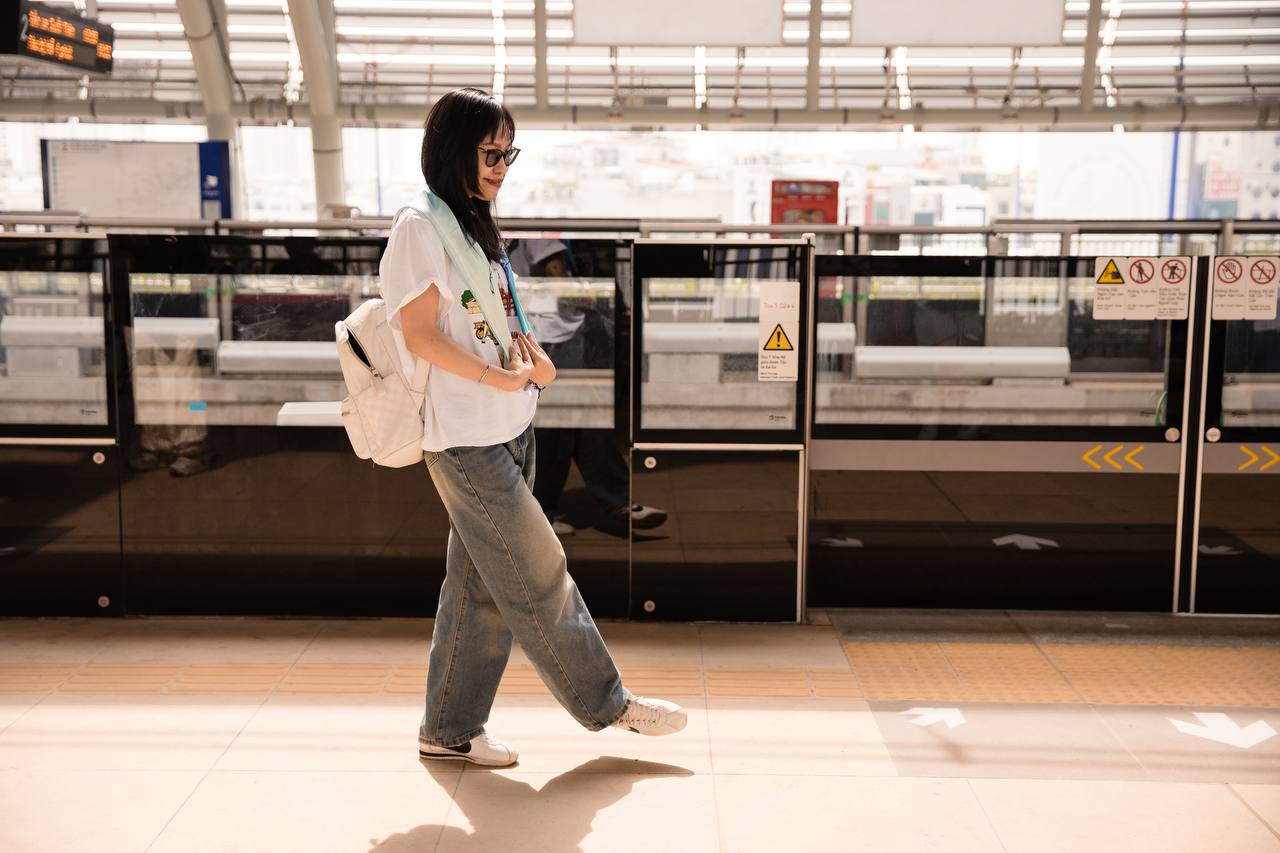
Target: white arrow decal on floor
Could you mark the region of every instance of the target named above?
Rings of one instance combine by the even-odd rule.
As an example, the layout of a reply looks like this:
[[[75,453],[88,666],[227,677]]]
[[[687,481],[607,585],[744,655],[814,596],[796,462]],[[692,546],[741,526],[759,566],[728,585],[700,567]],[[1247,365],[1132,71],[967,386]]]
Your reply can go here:
[[[1201,544],[1199,548],[1200,553],[1208,555],[1239,555],[1241,552],[1228,545],[1209,546]]]
[[[1198,713],[1194,715],[1201,720],[1202,725],[1197,725],[1169,718],[1177,729],[1186,734],[1246,749],[1270,739],[1276,736],[1276,731],[1265,721],[1259,720],[1248,726],[1243,728],[1223,713]]]
[[[913,708],[902,712],[902,715],[921,715],[909,722],[915,725],[926,727],[939,722],[946,722],[949,728],[955,728],[966,723],[964,716],[959,708]]]
[[[1041,545],[1054,548],[1059,547],[1058,543],[1054,541],[1021,534],[1015,534],[992,540],[997,547],[1012,544],[1023,550],[1041,550]]]
[[[837,538],[834,537],[821,540],[820,544],[828,547],[847,548],[859,548],[863,547],[861,540],[850,537],[845,537]]]

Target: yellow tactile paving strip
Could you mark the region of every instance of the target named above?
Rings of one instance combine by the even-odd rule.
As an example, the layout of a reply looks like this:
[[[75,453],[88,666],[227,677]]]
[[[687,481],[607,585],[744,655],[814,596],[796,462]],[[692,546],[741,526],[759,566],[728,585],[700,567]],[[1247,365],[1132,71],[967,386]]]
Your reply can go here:
[[[844,647],[849,669],[763,668],[623,667],[624,682],[637,694],[679,697],[786,699],[842,698],[881,701],[921,700],[1045,704],[1197,705],[1227,707],[1280,707],[1280,648],[1218,648],[1157,645],[1136,645],[925,643],[846,643]],[[335,695],[422,695],[428,668],[413,664],[342,663],[326,664],[159,664],[102,662],[87,664],[0,664],[0,693],[124,694]],[[547,690],[531,666],[510,666],[500,684],[499,695],[547,695]]]
[[[938,643],[846,643],[845,651],[863,697],[868,700],[936,700],[1042,704],[1207,705],[1227,707],[1280,707],[1280,648],[1217,648],[1153,645],[1045,645]]]
[[[864,699],[872,700],[911,700],[922,699],[985,702],[1076,703],[1082,699],[1036,648],[1030,645],[947,643],[853,643],[844,647]]]
[[[1085,701],[1094,704],[1216,705],[1250,707],[1280,707],[1280,677],[1259,665],[1252,656],[1231,648],[1109,646],[1095,647],[1058,645],[1043,647],[1044,652],[1066,675]]]

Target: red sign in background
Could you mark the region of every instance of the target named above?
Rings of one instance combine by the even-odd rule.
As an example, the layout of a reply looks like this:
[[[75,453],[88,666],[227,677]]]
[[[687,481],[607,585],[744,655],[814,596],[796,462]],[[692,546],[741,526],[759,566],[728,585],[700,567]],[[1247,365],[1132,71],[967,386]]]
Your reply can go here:
[[[801,180],[773,180],[771,191],[771,224],[816,223],[836,224],[839,220],[839,184],[835,181]]]

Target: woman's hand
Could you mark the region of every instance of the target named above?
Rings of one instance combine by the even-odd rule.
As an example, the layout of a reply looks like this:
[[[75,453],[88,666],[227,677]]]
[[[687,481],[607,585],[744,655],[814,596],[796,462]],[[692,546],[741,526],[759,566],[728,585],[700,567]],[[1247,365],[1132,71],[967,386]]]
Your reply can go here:
[[[514,338],[521,348],[523,358],[533,366],[529,381],[541,386],[547,386],[556,379],[556,369],[550,358],[531,336],[523,333],[515,333]]]
[[[502,381],[496,384],[502,391],[518,391],[523,389],[530,379],[534,366],[524,355],[521,347],[518,341],[513,340],[507,356],[505,368],[499,368],[496,377]]]

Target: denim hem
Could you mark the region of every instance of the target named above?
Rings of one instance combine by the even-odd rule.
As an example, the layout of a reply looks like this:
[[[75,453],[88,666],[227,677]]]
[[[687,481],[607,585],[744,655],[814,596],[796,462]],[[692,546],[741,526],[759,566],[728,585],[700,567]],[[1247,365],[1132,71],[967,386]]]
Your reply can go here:
[[[447,748],[453,748],[464,744],[486,732],[483,726],[464,735],[460,739],[452,738],[447,740],[457,742],[447,742],[425,738],[420,733],[418,738],[419,744]]]
[[[634,696],[630,691],[623,688],[625,700],[620,711],[609,720],[603,723],[597,723],[587,726],[588,730],[594,732],[603,730],[612,726],[618,722],[626,713],[629,705]]]

